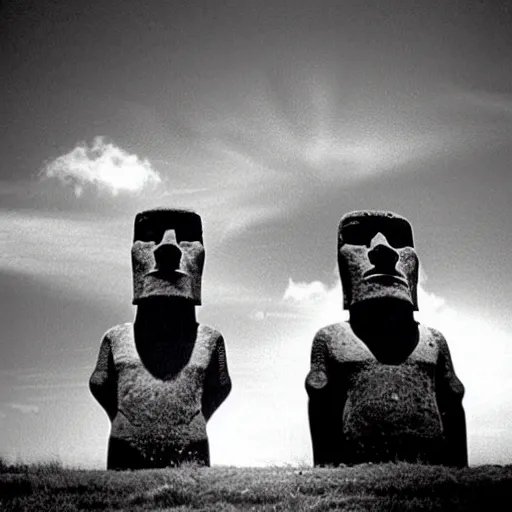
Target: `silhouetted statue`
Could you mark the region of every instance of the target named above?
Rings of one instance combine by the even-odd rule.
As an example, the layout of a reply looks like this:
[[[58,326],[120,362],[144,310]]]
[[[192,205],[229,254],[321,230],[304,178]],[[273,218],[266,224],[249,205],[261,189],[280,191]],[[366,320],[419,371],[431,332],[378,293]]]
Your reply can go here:
[[[314,338],[311,356],[311,369],[306,379],[306,387],[309,397],[309,419],[315,465],[354,464],[368,462],[404,461],[459,466],[467,466],[466,425],[462,402],[464,387],[455,374],[447,344],[441,332],[415,322],[413,313],[417,308],[418,259],[414,248],[412,228],[406,219],[391,212],[369,211],[355,211],[341,217],[338,239],[338,261],[344,295],[344,308],[349,310],[350,318],[347,322],[330,325],[320,330]]]
[[[132,252],[134,295],[133,302],[137,307],[135,322],[116,326],[107,331],[102,341],[96,367],[90,379],[90,391],[106,411],[112,423],[107,460],[107,469],[130,469],[175,466],[185,461],[195,461],[202,465],[209,465],[209,449],[206,428],[207,421],[231,391],[231,383],[227,366],[224,342],[220,333],[211,328],[196,322],[195,306],[201,304],[201,281],[204,259],[201,218],[195,213],[182,210],[156,209],[136,214]]]

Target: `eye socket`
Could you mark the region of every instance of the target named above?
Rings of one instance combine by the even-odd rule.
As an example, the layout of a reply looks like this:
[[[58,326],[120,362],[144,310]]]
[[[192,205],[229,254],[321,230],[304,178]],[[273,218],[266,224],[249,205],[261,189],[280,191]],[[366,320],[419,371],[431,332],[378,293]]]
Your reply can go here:
[[[137,214],[134,226],[134,241],[149,242],[159,244],[167,230],[173,230],[176,238],[176,243],[198,241],[202,243],[202,226],[200,217],[194,212],[184,210],[164,209],[155,209]]]
[[[157,243],[161,240],[162,236],[159,236],[156,232],[156,231],[152,229],[148,229],[148,230],[139,231],[139,232],[136,237],[137,240],[145,242],[153,242]]]
[[[134,235],[134,239],[139,241],[146,242],[151,242],[158,243],[161,241],[164,232],[161,227],[153,222],[146,222],[142,221],[137,224]]]
[[[382,232],[388,241],[388,242],[393,248],[413,247],[414,244],[412,230],[409,224],[401,220],[395,219],[387,222],[382,225]]]
[[[407,231],[394,229],[392,232],[387,233],[383,233],[391,246],[395,248],[402,248],[408,246],[412,247],[413,243],[410,235]]]
[[[178,230],[176,230],[176,235],[177,241],[178,243],[185,242],[190,242],[197,241],[197,235],[196,237],[191,229],[187,229],[187,227],[183,227]]]
[[[342,234],[343,242],[347,244],[364,246],[369,245],[372,239],[377,232],[375,228],[364,223],[352,223],[343,227]]]
[[[174,229],[177,243],[197,241],[197,236],[194,236],[193,230],[188,229],[178,228],[168,225],[161,225],[153,222],[146,225],[141,222],[137,227],[135,235],[135,239],[144,242],[153,242],[157,244],[161,242],[166,231],[170,229]]]
[[[359,221],[348,224],[342,228],[341,235],[344,243],[354,245],[365,246],[369,247],[376,234],[380,232],[385,236],[390,246],[394,248],[413,247],[412,231],[409,225],[400,223],[393,220],[389,221],[377,222],[374,220],[363,222]]]

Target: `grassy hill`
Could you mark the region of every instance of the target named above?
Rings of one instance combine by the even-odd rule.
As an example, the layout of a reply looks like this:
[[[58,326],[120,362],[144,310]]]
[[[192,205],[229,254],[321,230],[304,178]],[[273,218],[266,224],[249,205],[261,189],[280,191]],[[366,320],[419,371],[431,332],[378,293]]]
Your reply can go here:
[[[101,510],[132,511],[238,511],[310,511],[345,510],[355,511],[480,510],[484,511],[510,510],[512,506],[512,466],[484,466],[461,469],[405,464],[364,465],[329,469],[297,468],[289,467],[245,468],[223,467],[201,468],[190,466],[174,469],[110,472],[99,470],[66,469],[55,463],[11,466],[4,463],[0,465],[0,511],[55,511],[64,512]]]

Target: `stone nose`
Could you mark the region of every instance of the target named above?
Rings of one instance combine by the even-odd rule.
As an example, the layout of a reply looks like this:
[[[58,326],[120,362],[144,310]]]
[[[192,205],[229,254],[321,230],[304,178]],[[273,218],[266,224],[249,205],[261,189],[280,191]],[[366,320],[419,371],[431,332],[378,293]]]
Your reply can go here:
[[[175,232],[174,230],[166,230],[161,241],[154,250],[155,263],[158,270],[163,271],[173,271],[179,269],[182,252],[177,243]]]
[[[384,269],[385,270],[394,270],[399,257],[399,255],[395,249],[390,245],[387,239],[383,234],[379,232],[374,237],[371,242],[368,254],[369,260],[375,267]]]

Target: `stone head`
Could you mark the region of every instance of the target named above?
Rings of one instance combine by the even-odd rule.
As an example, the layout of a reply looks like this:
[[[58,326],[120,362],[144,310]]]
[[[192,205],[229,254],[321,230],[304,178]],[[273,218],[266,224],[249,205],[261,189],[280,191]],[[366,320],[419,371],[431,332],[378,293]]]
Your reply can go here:
[[[195,305],[201,305],[201,282],[205,253],[203,243],[201,217],[196,213],[188,210],[159,208],[138,213],[135,219],[132,252],[133,286],[134,290],[133,301],[136,305],[149,298],[165,298],[184,299]]]
[[[367,210],[350,212],[343,216],[339,224],[338,239],[338,262],[344,295],[344,308],[349,309],[355,304],[371,299],[392,298],[409,302],[414,310],[418,310],[417,302],[418,258],[414,248],[413,233],[410,223],[403,217],[392,212]]]

